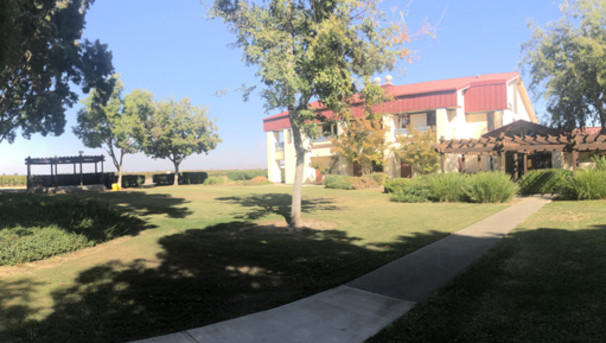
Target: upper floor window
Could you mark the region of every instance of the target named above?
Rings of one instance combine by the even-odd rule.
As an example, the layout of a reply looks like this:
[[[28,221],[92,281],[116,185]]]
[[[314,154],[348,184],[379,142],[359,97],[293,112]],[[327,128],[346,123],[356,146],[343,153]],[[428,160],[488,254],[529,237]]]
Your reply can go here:
[[[495,129],[494,120],[494,112],[488,112],[487,115],[487,131],[491,131]]]
[[[399,129],[406,129],[410,122],[410,116],[407,114],[403,114],[398,116],[398,120],[397,127]]]
[[[436,125],[436,111],[431,111],[427,113],[427,126],[430,127],[435,127]]]

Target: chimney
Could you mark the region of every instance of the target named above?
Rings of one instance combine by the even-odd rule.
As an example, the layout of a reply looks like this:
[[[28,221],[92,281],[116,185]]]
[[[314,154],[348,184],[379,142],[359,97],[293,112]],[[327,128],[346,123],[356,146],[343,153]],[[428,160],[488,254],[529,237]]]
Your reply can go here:
[[[386,75],[385,77],[385,81],[386,85],[392,85],[392,76],[390,75]]]
[[[373,80],[373,84],[377,85],[378,86],[382,85],[381,84],[381,78],[379,77],[375,77]]]

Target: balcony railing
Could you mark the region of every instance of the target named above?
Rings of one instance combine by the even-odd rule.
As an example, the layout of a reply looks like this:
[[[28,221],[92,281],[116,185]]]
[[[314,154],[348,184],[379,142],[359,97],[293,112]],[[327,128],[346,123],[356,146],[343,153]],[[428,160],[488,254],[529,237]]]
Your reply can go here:
[[[394,132],[396,136],[401,135],[408,135],[409,133],[408,129],[406,128],[398,128],[400,129],[395,129]],[[423,133],[428,131],[429,128],[430,130],[430,126],[418,126],[420,127],[415,127],[415,129]]]
[[[284,151],[284,142],[276,142],[275,145],[275,151]]]
[[[329,142],[329,137],[325,136],[321,136],[323,137],[319,137],[315,139],[314,139],[312,143],[315,144],[319,144]]]

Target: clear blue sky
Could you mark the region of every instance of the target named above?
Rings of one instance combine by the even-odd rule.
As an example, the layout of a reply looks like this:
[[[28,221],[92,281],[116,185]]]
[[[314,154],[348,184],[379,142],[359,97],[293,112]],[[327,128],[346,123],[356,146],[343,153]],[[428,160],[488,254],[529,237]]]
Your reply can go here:
[[[194,105],[207,106],[209,118],[217,118],[218,133],[224,142],[207,155],[192,155],[182,163],[181,169],[229,169],[266,167],[265,135],[262,128],[262,118],[275,113],[265,113],[262,101],[256,92],[247,103],[235,89],[244,83],[248,85],[258,84],[254,67],[246,67],[242,61],[240,50],[227,46],[235,39],[220,20],[210,21],[205,18],[205,7],[198,0],[97,0],[86,16],[87,24],[83,36],[91,40],[98,39],[108,45],[113,54],[113,63],[125,86],[127,92],[139,88],[151,91],[157,99],[173,96],[177,98],[189,97]],[[541,25],[560,17],[557,4],[549,0],[416,0],[386,0],[380,6],[389,14],[394,7],[402,8],[409,3],[407,22],[411,31],[416,31],[425,20],[436,26],[436,38],[425,38],[410,44],[417,58],[412,65],[399,65],[406,68],[404,75],[394,71],[394,85],[473,75],[518,70],[521,44],[529,39],[531,33],[526,24],[529,18]],[[89,155],[105,153],[100,149],[86,148],[72,133],[78,105],[66,112],[67,122],[64,134],[58,137],[35,135],[29,141],[19,136],[13,144],[0,143],[0,174],[25,173],[24,159],[28,156],[40,157],[77,155],[79,150]],[[172,164],[165,160],[154,160],[141,154],[125,156],[124,169],[129,172],[153,170],[166,171],[172,169]],[[106,159],[105,170],[114,171],[113,163]],[[218,90],[233,90],[220,97],[214,95]],[[69,172],[72,166],[68,166],[58,171]],[[540,115],[543,109],[539,106],[534,106]],[[34,172],[49,173],[45,168]],[[527,86],[529,82],[526,74],[524,80]]]

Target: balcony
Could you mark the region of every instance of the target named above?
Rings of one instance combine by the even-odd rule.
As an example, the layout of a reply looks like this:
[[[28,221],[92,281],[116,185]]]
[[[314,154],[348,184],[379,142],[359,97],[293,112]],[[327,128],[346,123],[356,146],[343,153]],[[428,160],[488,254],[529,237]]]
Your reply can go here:
[[[312,141],[312,144],[321,144],[330,143],[329,138],[328,136],[322,136],[317,138]]]
[[[276,142],[275,145],[275,150],[276,152],[280,151],[284,151],[284,142]]]

